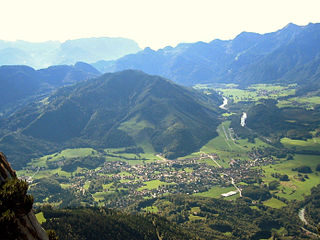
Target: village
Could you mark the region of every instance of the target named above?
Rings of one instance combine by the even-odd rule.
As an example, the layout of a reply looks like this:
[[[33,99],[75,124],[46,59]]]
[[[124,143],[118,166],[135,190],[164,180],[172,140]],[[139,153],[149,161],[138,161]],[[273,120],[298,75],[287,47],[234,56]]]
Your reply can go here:
[[[237,194],[239,191],[241,197],[241,188],[236,185],[240,183],[251,183],[257,180],[263,173],[259,167],[273,163],[273,157],[260,158],[254,155],[248,160],[232,159],[229,163],[230,167],[226,168],[221,167],[218,162],[219,158],[218,154],[211,154],[201,153],[199,157],[184,159],[168,160],[164,158],[158,161],[146,164],[136,165],[131,165],[127,162],[117,161],[109,162],[105,162],[102,168],[94,170],[84,170],[73,175],[69,180],[70,190],[72,190],[77,197],[92,195],[94,200],[93,202],[86,199],[91,204],[105,205],[109,207],[125,207],[135,202],[145,199],[149,199],[174,193],[191,194],[205,192],[215,186],[226,187],[235,186],[234,191],[223,193],[220,197],[226,197]],[[214,164],[209,166],[204,160],[212,160]]]

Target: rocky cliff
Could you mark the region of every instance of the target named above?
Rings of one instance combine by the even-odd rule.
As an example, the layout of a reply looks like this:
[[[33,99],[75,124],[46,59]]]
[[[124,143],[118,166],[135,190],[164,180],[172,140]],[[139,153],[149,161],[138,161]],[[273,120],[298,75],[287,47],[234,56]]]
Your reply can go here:
[[[0,233],[0,240],[8,240],[12,239],[23,240],[48,240],[49,238],[44,230],[38,222],[32,209],[33,199],[31,195],[27,195],[27,183],[18,179],[15,172],[11,167],[4,154],[0,152]]]

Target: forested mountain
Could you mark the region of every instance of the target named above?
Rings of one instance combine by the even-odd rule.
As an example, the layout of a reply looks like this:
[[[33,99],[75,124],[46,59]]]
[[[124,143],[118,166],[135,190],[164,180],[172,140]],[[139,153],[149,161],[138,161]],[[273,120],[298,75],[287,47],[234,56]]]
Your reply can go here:
[[[232,40],[214,40],[208,43],[201,42],[184,44],[179,44],[176,48],[168,47],[164,48],[157,51],[147,48],[135,54],[128,55],[115,61],[105,62],[101,61],[94,64],[101,72],[117,71],[125,69],[139,69],[147,73],[160,75],[168,78],[185,85],[193,85],[199,83],[215,83],[219,82],[228,83],[250,84],[255,83],[291,83],[293,82],[303,84],[307,82],[311,82],[315,78],[318,80],[319,71],[316,63],[319,61],[320,51],[319,43],[320,39],[320,24],[310,24],[306,26],[298,26],[293,24],[289,24],[284,28],[275,32],[263,34],[244,32],[240,34]]]
[[[64,65],[54,66],[44,69],[36,70],[30,67],[21,65],[15,65],[11,66],[9,65],[0,66],[0,84],[2,89],[0,107],[0,117],[7,111],[11,111],[16,108],[28,98],[33,98],[37,99],[39,95],[50,92],[52,90],[62,86],[68,85],[100,75],[99,71],[98,71],[89,64],[79,62],[72,66]]]
[[[85,240],[89,239],[102,240],[108,239],[117,240],[127,239],[138,240],[154,240],[158,239],[177,240],[185,240],[196,239],[196,236],[190,231],[184,229],[176,224],[171,222],[164,218],[151,214],[146,214],[127,213],[119,211],[100,208],[88,208],[70,209],[56,210],[48,208],[43,209],[44,216],[49,220],[42,225],[47,229],[54,229],[56,232],[60,240],[77,240],[81,239]]]
[[[112,74],[106,74],[98,78],[86,81],[67,87],[62,88],[44,100],[22,109],[3,121],[1,131],[9,133],[1,139],[0,145],[9,155],[13,153],[19,155],[33,152],[42,151],[44,146],[54,149],[54,146],[75,147],[85,146],[108,147],[116,147],[139,146],[160,153],[164,153],[166,157],[173,158],[193,152],[217,135],[216,128],[219,123],[218,116],[219,111],[217,106],[221,101],[220,97],[215,94],[207,95],[179,86],[168,80],[157,76],[151,76],[138,71],[129,70]],[[20,150],[11,148],[19,145]],[[21,157],[14,156],[17,160],[16,164]]]
[[[52,41],[36,43],[23,41],[6,41],[0,40],[0,65],[27,65],[36,68],[44,68],[52,65],[73,64],[79,61],[88,62],[94,62],[100,60],[110,60],[119,58],[127,54],[138,52],[140,49],[137,43],[133,40],[122,38],[112,38],[102,37],[100,38],[84,38],[66,41],[62,43],[57,41]]]

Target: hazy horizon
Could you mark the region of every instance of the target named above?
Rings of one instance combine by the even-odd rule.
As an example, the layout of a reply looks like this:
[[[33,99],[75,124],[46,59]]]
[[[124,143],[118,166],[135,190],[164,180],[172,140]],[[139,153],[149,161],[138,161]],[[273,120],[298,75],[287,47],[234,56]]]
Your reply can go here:
[[[71,0],[67,1],[32,0],[28,1],[12,0],[1,4],[2,13],[0,17],[0,24],[1,28],[0,39],[8,41],[21,40],[31,42],[58,41],[62,42],[67,40],[96,37],[115,37],[128,38],[137,42],[141,48],[150,47],[155,50],[167,46],[175,46],[180,43],[203,41],[207,42],[217,39],[227,40],[233,38],[244,31],[261,33],[261,34],[278,30],[290,23],[301,25],[320,22],[318,11],[320,4],[319,0],[295,1],[274,1],[235,0],[219,1],[212,0],[184,1],[179,0],[171,1],[138,0],[134,1],[123,0],[113,1],[104,1],[100,0],[82,1]]]

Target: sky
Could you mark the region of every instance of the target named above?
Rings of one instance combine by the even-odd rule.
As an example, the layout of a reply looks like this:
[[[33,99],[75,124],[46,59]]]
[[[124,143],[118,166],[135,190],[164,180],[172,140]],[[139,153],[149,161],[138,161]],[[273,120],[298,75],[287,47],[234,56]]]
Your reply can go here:
[[[154,49],[162,48],[169,45],[174,46],[182,42],[192,42],[201,41],[208,42],[215,39],[231,39],[243,31],[263,33],[275,31],[282,28],[290,22],[300,25],[306,25],[311,22],[313,23],[320,22],[320,0],[182,0],[0,0],[0,40],[23,40],[37,42],[52,40],[62,41],[79,38],[90,37],[123,37],[135,40],[141,48],[150,47]]]

